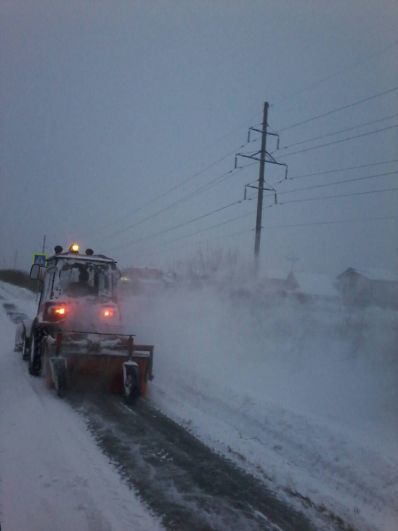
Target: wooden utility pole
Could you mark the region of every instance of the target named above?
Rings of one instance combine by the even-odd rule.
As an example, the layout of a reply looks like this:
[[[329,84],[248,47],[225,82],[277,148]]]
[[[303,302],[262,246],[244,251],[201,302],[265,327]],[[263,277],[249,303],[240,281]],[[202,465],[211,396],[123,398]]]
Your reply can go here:
[[[259,257],[261,240],[262,220],[263,193],[264,189],[265,173],[266,148],[267,132],[268,109],[269,105],[268,102],[264,102],[261,142],[260,160],[258,184],[257,207],[255,237],[255,245],[254,249],[255,265],[256,271],[258,268]]]

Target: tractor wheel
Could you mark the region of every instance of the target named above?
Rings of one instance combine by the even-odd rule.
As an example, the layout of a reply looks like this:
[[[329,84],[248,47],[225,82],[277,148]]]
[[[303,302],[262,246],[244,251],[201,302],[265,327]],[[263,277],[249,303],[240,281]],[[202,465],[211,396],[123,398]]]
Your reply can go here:
[[[48,348],[46,344],[43,348],[42,359],[43,370],[45,382],[48,389],[53,389],[54,387],[54,383],[51,368],[49,357]]]
[[[137,368],[131,366],[127,366],[125,376],[123,384],[123,392],[125,401],[129,404],[134,403],[138,398],[140,394],[139,383],[137,372]]]
[[[40,342],[37,338],[36,334],[32,333],[30,353],[28,361],[28,369],[30,374],[34,376],[39,376],[41,373],[41,347]]]
[[[31,338],[27,337],[26,336],[24,332],[22,339],[22,359],[25,361],[29,360],[31,347]]]
[[[61,398],[65,396],[67,386],[66,383],[66,371],[65,367],[58,367],[57,369],[56,384],[56,388],[57,396]]]

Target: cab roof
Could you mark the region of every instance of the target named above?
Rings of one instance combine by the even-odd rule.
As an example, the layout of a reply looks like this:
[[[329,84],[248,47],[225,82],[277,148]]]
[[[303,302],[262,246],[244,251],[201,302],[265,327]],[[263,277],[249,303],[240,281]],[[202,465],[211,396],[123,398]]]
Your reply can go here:
[[[70,259],[78,261],[87,262],[99,262],[112,264],[116,264],[118,262],[114,259],[100,254],[87,255],[67,251],[69,252],[65,252],[57,253],[49,257],[47,261],[49,262],[53,260],[66,259]]]

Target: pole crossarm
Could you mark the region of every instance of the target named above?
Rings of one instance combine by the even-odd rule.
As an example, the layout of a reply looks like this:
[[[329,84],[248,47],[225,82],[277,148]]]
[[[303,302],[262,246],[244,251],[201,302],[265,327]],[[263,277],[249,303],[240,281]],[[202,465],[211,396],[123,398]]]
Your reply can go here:
[[[256,161],[260,161],[260,159],[255,157],[262,152],[260,151],[258,151],[252,154],[237,153],[235,156],[235,162],[234,169],[237,169],[238,159],[238,157],[246,158],[251,159]]]
[[[261,189],[261,190],[266,191],[270,191],[274,193],[274,204],[276,205],[278,204],[278,200],[277,193],[276,189],[272,187],[261,187]],[[244,194],[244,200],[247,200],[247,188],[250,188],[258,190],[260,189],[260,187],[251,184],[247,184],[245,185]]]
[[[266,155],[268,156],[268,160],[265,161],[268,163],[283,166],[285,167],[285,181],[288,177],[288,165],[285,163],[281,163],[276,160],[272,155],[271,153],[267,152]]]
[[[248,130],[247,143],[250,143],[251,141],[251,132],[253,131],[262,134],[266,133],[268,135],[277,137],[277,145],[276,149],[279,150],[280,141],[280,137],[278,133],[273,133],[260,129],[254,127],[250,127]]]
[[[234,169],[238,169],[238,157],[246,158],[249,159],[254,160],[260,163],[262,159],[257,157],[257,155],[261,154],[261,150],[252,154],[237,153],[235,156],[235,162]],[[273,164],[286,167],[285,168],[285,181],[288,177],[288,165],[285,163],[281,163],[275,160],[275,158],[268,152],[266,152],[264,162],[271,164]]]

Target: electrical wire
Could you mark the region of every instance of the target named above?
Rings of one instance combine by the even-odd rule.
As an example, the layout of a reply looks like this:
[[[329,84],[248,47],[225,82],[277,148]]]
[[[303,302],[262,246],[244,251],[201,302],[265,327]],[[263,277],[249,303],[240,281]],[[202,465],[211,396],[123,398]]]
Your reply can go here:
[[[162,249],[166,247],[170,250],[169,245],[162,245],[147,251],[145,250],[139,252],[141,257],[141,253],[145,256],[151,256],[158,253],[158,251],[162,252]],[[246,233],[254,232],[254,228],[245,229],[223,235],[222,236],[223,239],[234,237]],[[192,241],[187,244],[191,244],[199,246],[205,243],[209,243],[208,240],[201,240],[197,241]],[[176,249],[181,247],[174,245],[171,249]]]
[[[133,245],[167,233],[210,216],[234,205],[241,204],[244,200],[238,200],[196,217],[174,226],[168,228],[156,233],[136,239],[114,246],[110,250],[126,245]],[[294,203],[328,199],[339,198],[385,192],[398,190],[398,186],[393,188],[367,191],[363,192],[356,192],[348,194],[341,194],[335,195],[301,199],[295,199],[277,203],[279,205],[285,205],[290,203]],[[352,182],[374,178],[398,173],[398,171],[388,172],[371,176],[366,176],[343,181],[338,181],[331,183],[322,184],[289,191],[279,192],[278,195],[308,190],[314,188],[320,188],[326,186],[331,186],[337,184],[344,184],[347,182]],[[187,238],[214,228],[225,225],[234,221],[251,215],[253,213],[245,213],[245,214],[226,220],[222,222],[178,238],[168,243],[181,239]],[[263,208],[270,208],[275,205],[268,205]]]
[[[243,200],[238,200],[213,210],[202,215],[191,219],[174,226],[168,228],[156,233],[133,240],[127,242],[123,244],[119,244],[109,249],[111,250],[115,249],[124,245],[131,245],[139,242],[145,240],[165,234],[173,230],[175,230],[181,227],[195,222],[217,213],[222,211],[235,205],[243,203]]]
[[[280,133],[291,129],[311,122],[316,120],[353,107],[386,95],[394,92],[398,91],[398,86],[396,86],[391,88],[384,91],[380,92],[359,100],[355,100],[354,102],[335,108],[325,112],[295,123],[280,129],[277,131]]]
[[[374,124],[380,122],[388,120],[398,116],[398,112],[393,114],[385,117],[370,121],[350,127],[342,129],[321,135],[305,139],[279,148],[279,151],[292,148],[292,147],[316,140],[322,139],[359,128]]]
[[[166,242],[162,246],[166,246],[182,239],[189,238],[201,233],[211,230],[215,229],[233,222],[247,217],[253,215],[254,217],[254,212],[248,212],[228,219],[224,221],[196,231],[172,239]]]
[[[382,216],[378,217],[360,218],[354,219],[356,218],[341,220],[327,221],[323,221],[303,223],[298,223],[278,225],[271,225],[266,227],[267,230],[271,229],[288,228],[292,228],[309,226],[338,224],[360,222],[376,221],[387,220],[393,220],[398,219],[398,216]]]
[[[277,99],[276,106],[287,99],[291,99],[313,89],[348,70],[353,71],[351,70],[355,68],[360,65],[365,61],[367,65],[370,59],[371,60],[375,58],[388,51],[398,45],[398,39],[388,45],[370,54],[367,53],[364,58],[359,57],[356,61],[353,62],[339,70],[333,73],[323,77],[294,92],[281,97]]]
[[[229,176],[233,174],[243,170],[258,162],[254,162],[243,166],[239,166],[225,172],[199,187],[200,188],[195,189],[184,196],[176,200],[172,203],[164,207],[152,214],[142,219],[112,233],[107,237],[112,237],[118,235],[127,231],[145,222],[170,209],[176,205],[188,199],[193,196],[197,197],[196,196],[202,193],[207,191],[217,185],[220,184],[230,177]]]
[[[319,200],[332,199],[348,197],[365,195],[381,193],[393,191],[397,191],[398,187],[389,188],[374,190],[360,192],[356,192],[343,194],[339,194],[328,196],[315,197],[311,198],[296,199],[290,200],[283,202],[279,202],[278,205],[284,205],[293,203],[297,203],[313,201]]]
[[[135,210],[134,208],[133,216],[145,209],[153,203],[165,197],[197,177],[207,172],[207,171],[236,153],[237,150],[241,149],[248,144],[244,143],[212,162],[206,166],[165,191],[149,200]],[[121,221],[113,221],[113,222],[102,225],[96,227],[96,231],[107,229],[120,222]],[[111,237],[119,233],[129,229],[135,226],[135,222],[124,229],[119,229],[111,233],[108,237]],[[145,221],[171,207],[177,203],[174,203],[168,207],[165,207],[158,212],[145,219]],[[144,221],[140,221],[136,224],[139,224]],[[123,216],[120,220],[127,216]],[[131,216],[131,213],[127,214]]]
[[[168,205],[153,213],[129,225],[110,234],[109,237],[112,237],[123,233],[159,215],[160,214],[169,210],[178,204],[185,201],[191,197],[195,195],[195,196],[206,191],[212,187],[218,184],[235,172],[240,171],[240,168],[236,168],[223,173],[204,185],[192,191]]]
[[[378,174],[347,179],[327,183],[317,184],[300,188],[278,192],[277,193],[278,196],[295,192],[299,192],[308,190],[313,189],[328,187],[330,186],[344,184],[361,181],[382,177],[394,175],[398,174],[398,171],[393,171],[389,172],[386,172]]]
[[[349,171],[357,169],[361,169],[370,167],[398,162],[398,159],[390,159],[392,160],[381,161],[373,163],[369,163],[361,165],[347,167],[334,169],[324,170],[319,171],[305,174],[300,174],[296,176],[290,177],[287,179],[288,181],[298,179],[316,176],[342,172],[343,171]]]
[[[298,228],[312,226],[321,226],[352,223],[364,223],[374,221],[386,221],[398,219],[398,216],[379,216],[377,217],[355,218],[339,220],[317,221],[313,222],[297,223],[274,225],[267,225],[265,230],[274,230],[288,228]],[[140,254],[142,253],[146,256],[150,256],[165,248],[170,248],[170,245],[184,238],[191,237],[202,232],[209,231],[222,225],[226,225],[227,223],[253,214],[253,211],[240,216],[236,217],[219,224],[214,225],[201,230],[169,241],[148,251],[140,249]],[[249,229],[243,229],[235,232],[221,235],[223,239],[237,236],[246,233],[254,232],[254,227]],[[190,242],[198,245],[209,241],[207,240],[201,240],[203,241]]]
[[[382,128],[357,135],[352,136],[326,143],[310,147],[300,150],[292,152],[283,155],[283,159],[284,158],[294,155],[311,151],[325,147],[341,143],[352,140],[357,138],[361,138],[363,137],[398,128],[398,124]]]

